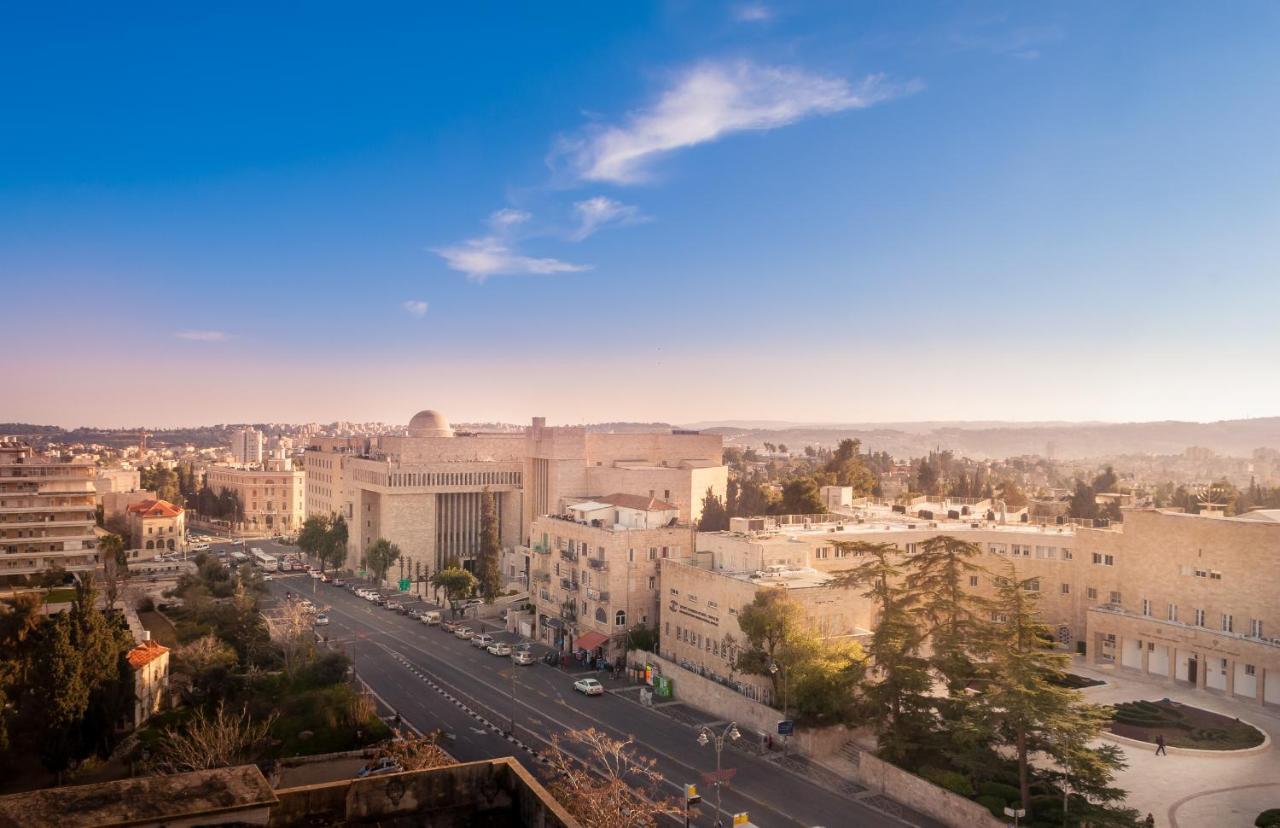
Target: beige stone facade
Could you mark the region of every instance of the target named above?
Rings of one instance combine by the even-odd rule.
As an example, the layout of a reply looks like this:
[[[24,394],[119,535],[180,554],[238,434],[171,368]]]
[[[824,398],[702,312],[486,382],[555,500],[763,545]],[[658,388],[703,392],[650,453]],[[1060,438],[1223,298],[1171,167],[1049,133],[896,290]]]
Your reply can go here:
[[[239,496],[244,509],[244,520],[234,528],[247,532],[267,534],[292,534],[299,530],[305,514],[304,489],[304,472],[293,468],[290,459],[271,459],[261,467],[241,468],[214,465],[208,468],[205,482],[216,494],[225,489],[235,491]]]
[[[697,516],[707,487],[723,497],[727,472],[721,461],[721,438],[693,433],[594,433],[582,428],[547,427],[540,417],[523,433],[456,433],[440,413],[428,410],[413,416],[406,435],[311,439],[305,454],[308,514],[344,514],[349,524],[348,568],[358,569],[361,552],[379,536],[398,544],[409,568],[433,572],[453,558],[470,567],[479,548],[481,503],[486,489],[495,496],[503,554],[502,573],[508,581],[526,582],[534,565],[531,523],[541,515],[561,513],[567,501],[618,492],[648,496],[675,504],[678,518],[685,523]]]
[[[127,510],[130,533],[130,548],[135,550],[154,551],[184,552],[186,548],[185,534],[185,511],[164,500],[148,499],[130,505]]]
[[[580,649],[609,656],[621,653],[627,632],[640,624],[656,630],[659,616],[659,571],[666,564],[691,559],[695,532],[687,522],[680,522],[677,506],[639,496],[615,495],[567,506],[565,516],[542,516],[533,520],[533,564],[530,594],[536,609],[535,638],[565,652]]]
[[[95,525],[95,469],[93,465],[39,456],[26,444],[7,439],[0,442],[0,581],[33,575],[56,566],[72,571],[89,571],[99,566]]]
[[[977,544],[983,553],[975,560],[987,571],[973,574],[967,587],[979,595],[993,595],[994,577],[1012,571],[1039,593],[1041,614],[1064,648],[1084,647],[1094,661],[1139,670],[1268,703],[1280,701],[1280,523],[1135,509],[1126,510],[1124,524],[1105,529],[1001,523],[991,520],[937,521],[868,510],[857,516],[835,517],[830,523],[786,524],[784,517],[734,521],[737,531],[697,534],[696,567],[667,567],[662,574],[662,654],[704,672],[724,677],[727,660],[715,653],[716,641],[740,632],[727,619],[775,577],[806,582],[809,573],[828,574],[857,566],[859,558],[838,548],[836,541],[888,542],[910,555],[927,538],[946,534]],[[818,628],[874,627],[874,608],[851,591],[814,602],[810,614]],[[687,615],[688,602],[671,605],[670,600],[691,593],[725,608],[714,625]],[[686,616],[676,631],[675,615]]]

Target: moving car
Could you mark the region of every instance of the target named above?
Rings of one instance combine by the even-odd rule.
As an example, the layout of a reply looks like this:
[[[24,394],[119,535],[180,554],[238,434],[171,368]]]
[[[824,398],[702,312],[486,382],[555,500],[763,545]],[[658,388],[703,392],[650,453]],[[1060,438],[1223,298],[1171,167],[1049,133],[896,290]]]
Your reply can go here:
[[[472,638],[474,631],[468,626],[463,625],[455,627],[454,631],[454,635],[461,639],[468,640]]]
[[[512,655],[512,649],[509,644],[502,642],[495,642],[487,646],[487,651],[492,655],[505,657]]]
[[[331,582],[334,586],[341,587],[346,587],[346,581],[341,578],[333,578]]]
[[[471,639],[471,645],[480,648],[486,648],[495,642],[492,635],[486,634],[476,634]]]
[[[402,607],[401,603],[395,599],[385,599],[379,603],[381,603],[385,609],[394,610],[400,610]]]
[[[533,664],[536,660],[534,655],[531,650],[516,650],[510,655],[514,664],[522,666]]]
[[[421,612],[419,619],[422,623],[429,625],[441,624],[441,613],[434,610],[425,610]]]
[[[318,613],[313,620],[313,624],[317,626],[326,625],[330,623],[328,615],[324,613]]]
[[[592,678],[583,678],[574,682],[573,687],[575,690],[589,696],[596,695],[600,695],[604,693],[604,687],[600,682]]]
[[[273,581],[274,579],[273,575],[269,573],[262,574],[262,581],[267,582]]]

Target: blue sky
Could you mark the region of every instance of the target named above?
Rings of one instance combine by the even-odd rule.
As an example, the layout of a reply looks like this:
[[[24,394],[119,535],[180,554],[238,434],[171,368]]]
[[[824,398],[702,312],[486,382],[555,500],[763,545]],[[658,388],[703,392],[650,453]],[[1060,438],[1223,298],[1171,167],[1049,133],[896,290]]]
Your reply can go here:
[[[166,5],[29,4],[0,12],[0,277],[9,313],[0,369],[25,389],[0,404],[0,420],[112,425],[278,420],[405,419],[418,408],[438,407],[457,421],[549,417],[554,422],[739,418],[849,421],[963,419],[1211,419],[1280,414],[1280,384],[1265,379],[1280,352],[1280,7],[1272,3],[1198,4],[910,4],[676,2],[661,4],[453,4],[459,7],[225,4],[197,9]]]

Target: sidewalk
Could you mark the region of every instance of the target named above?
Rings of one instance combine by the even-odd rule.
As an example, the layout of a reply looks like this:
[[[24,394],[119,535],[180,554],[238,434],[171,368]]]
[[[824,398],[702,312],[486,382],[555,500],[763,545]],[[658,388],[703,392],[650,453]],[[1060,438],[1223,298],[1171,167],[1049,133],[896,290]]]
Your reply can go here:
[[[1120,744],[1129,766],[1117,775],[1116,784],[1128,792],[1127,803],[1142,814],[1153,813],[1157,826],[1176,828],[1211,825],[1217,828],[1250,828],[1259,811],[1280,806],[1280,753],[1273,746],[1280,733],[1280,710],[1213,692],[1197,691],[1185,682],[1173,683],[1122,668],[1098,668],[1077,657],[1071,668],[1072,672],[1109,683],[1081,691],[1089,702],[1108,704],[1141,699],[1154,700],[1165,698],[1242,720],[1270,734],[1273,747],[1261,753],[1233,756],[1227,751],[1220,756],[1177,755],[1155,756],[1153,750]]]

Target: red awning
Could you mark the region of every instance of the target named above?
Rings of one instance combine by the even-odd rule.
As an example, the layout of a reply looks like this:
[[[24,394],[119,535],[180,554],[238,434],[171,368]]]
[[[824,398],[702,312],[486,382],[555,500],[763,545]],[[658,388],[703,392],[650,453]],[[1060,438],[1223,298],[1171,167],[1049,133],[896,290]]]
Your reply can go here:
[[[607,636],[597,632],[591,631],[583,634],[577,637],[574,642],[575,649],[593,650],[609,641]]]

